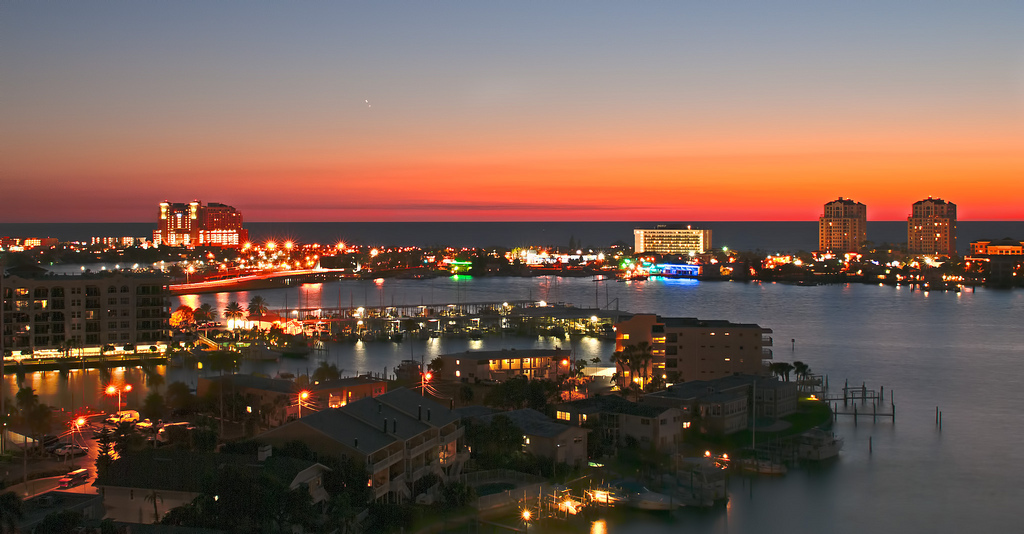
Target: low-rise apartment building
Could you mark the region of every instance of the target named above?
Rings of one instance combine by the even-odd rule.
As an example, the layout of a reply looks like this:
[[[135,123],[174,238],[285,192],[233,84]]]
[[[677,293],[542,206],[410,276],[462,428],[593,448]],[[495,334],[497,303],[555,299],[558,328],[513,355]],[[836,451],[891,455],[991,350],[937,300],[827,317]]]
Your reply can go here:
[[[438,356],[443,363],[435,377],[443,380],[468,382],[491,381],[500,382],[518,376],[526,376],[531,379],[542,379],[557,380],[559,374],[566,375],[571,371],[571,350],[557,349],[508,349],[488,351],[467,351],[462,353],[446,354]]]
[[[477,417],[481,421],[489,424],[495,417],[504,416],[523,432],[523,450],[536,456],[551,459],[557,463],[565,463],[579,468],[587,462],[587,429],[554,421],[545,415],[535,410],[527,408]]]
[[[293,380],[279,379],[242,374],[233,374],[222,377],[200,377],[197,386],[197,394],[201,396],[205,395],[218,384],[223,382],[226,392],[242,396],[246,402],[248,412],[260,414],[264,424],[271,426],[278,426],[291,419],[326,408],[337,408],[359,399],[381,395],[386,392],[387,381],[365,377],[353,377],[327,381],[301,386]]]
[[[373,498],[399,502],[414,498],[413,489],[418,481],[430,474],[437,475],[443,482],[458,476],[468,455],[464,445],[464,430],[457,415],[449,408],[402,387],[375,397],[366,397],[337,408],[323,409],[263,433],[256,438],[259,442],[280,446],[295,440],[303,441],[316,453],[336,457],[347,457],[364,464],[370,476],[368,483],[372,490]]]
[[[665,452],[672,451],[682,440],[685,419],[679,408],[650,405],[633,402],[616,395],[600,395],[589,398],[556,405],[556,419],[574,424],[594,428],[600,436],[619,446],[626,445],[629,438],[633,439],[643,447],[656,449]]]
[[[752,375],[734,375],[710,381],[697,381],[675,384],[664,390],[646,394],[642,402],[646,404],[679,408],[689,421],[699,422],[699,431],[706,434],[727,435],[749,428],[750,416],[752,412],[759,418],[777,419],[795,413],[797,409],[798,393],[796,383],[780,381],[774,378]]]
[[[648,314],[639,314],[615,325],[616,351],[623,354],[630,346],[637,347],[646,342],[650,350],[649,357],[643,360],[639,369],[635,370],[621,360],[617,361],[618,385],[625,390],[633,383],[642,383],[644,387],[653,382],[669,384],[697,380],[708,380],[736,374],[761,374],[765,372],[763,360],[772,359],[772,330],[755,324],[740,324],[722,320],[703,320],[695,318],[671,318]]]

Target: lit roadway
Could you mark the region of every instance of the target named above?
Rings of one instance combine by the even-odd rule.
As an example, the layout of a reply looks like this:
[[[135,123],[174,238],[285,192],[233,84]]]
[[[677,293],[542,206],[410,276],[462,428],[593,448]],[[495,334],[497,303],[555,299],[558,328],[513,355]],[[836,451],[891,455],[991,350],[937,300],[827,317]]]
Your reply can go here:
[[[238,286],[255,285],[278,282],[282,279],[298,277],[308,277],[338,275],[348,272],[344,269],[303,269],[272,271],[265,271],[260,273],[228,278],[191,283],[179,284],[173,284],[169,286],[170,291],[175,294],[203,293],[235,290]]]

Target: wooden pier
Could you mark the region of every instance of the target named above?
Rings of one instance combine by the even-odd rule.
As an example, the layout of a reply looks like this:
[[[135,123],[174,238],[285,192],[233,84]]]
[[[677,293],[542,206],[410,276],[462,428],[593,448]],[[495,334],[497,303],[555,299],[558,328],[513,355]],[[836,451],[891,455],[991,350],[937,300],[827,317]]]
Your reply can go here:
[[[884,385],[877,390],[867,388],[866,384],[862,383],[860,387],[850,387],[847,380],[842,389],[842,394],[824,396],[822,400],[828,402],[832,410],[834,421],[840,416],[852,416],[855,426],[861,417],[870,417],[874,423],[880,418],[889,418],[894,424],[896,413],[893,392],[889,390],[889,401],[887,406],[885,399]]]

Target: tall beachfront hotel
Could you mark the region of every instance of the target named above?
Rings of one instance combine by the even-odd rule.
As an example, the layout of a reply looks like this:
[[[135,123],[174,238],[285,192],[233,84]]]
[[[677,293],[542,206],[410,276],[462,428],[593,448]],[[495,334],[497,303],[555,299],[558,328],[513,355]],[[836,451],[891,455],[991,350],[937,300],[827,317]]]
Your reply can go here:
[[[218,203],[210,203],[204,206],[199,200],[188,203],[171,203],[164,201],[159,204],[158,227],[153,234],[153,244],[160,246],[213,247],[239,247],[249,240],[247,230],[242,228],[242,214],[233,207]]]
[[[852,200],[841,198],[824,204],[824,213],[819,219],[819,241],[818,250],[822,252],[859,252],[867,239],[866,234],[866,205]]]
[[[907,246],[909,254],[936,255],[944,255],[951,256],[956,254],[956,204],[940,199],[931,197],[914,203],[912,207],[912,212],[907,221]]]

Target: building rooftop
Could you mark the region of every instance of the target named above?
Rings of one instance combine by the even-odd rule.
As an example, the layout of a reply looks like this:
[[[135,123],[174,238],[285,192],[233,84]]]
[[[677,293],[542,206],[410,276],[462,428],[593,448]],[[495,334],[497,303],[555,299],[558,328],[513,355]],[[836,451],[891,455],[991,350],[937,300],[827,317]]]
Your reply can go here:
[[[322,381],[311,386],[310,389],[316,391],[343,388],[371,384],[384,383],[385,381],[381,379],[375,379],[361,376],[359,377],[349,377],[332,380]]]
[[[238,387],[247,388],[286,394],[293,394],[300,391],[295,382],[291,380],[270,378],[246,374],[233,374],[222,377],[225,383]],[[221,379],[217,377],[209,377],[208,379],[213,382],[217,382]]]
[[[654,406],[633,402],[616,395],[597,395],[593,397],[561,404],[561,406],[567,406],[580,413],[614,413],[632,415],[643,417],[656,417],[669,408]]]
[[[456,353],[442,354],[443,357],[462,357],[468,359],[475,359],[482,363],[495,359],[541,358],[546,357],[561,357],[569,354],[571,350],[556,348],[554,349],[507,349],[483,351],[467,351]]]
[[[420,407],[422,406],[423,420],[437,427],[442,427],[454,422],[458,421],[459,417],[448,407],[403,387],[388,392],[372,399],[386,404],[411,416],[418,416]]]
[[[785,388],[787,384],[773,378],[753,375],[740,375],[724,376],[718,379],[707,381],[701,380],[687,382],[671,385],[667,389],[647,394],[650,396],[670,399],[687,400],[711,400],[714,396],[722,394],[732,397],[736,395],[739,390],[748,388],[756,381],[758,388],[771,389]]]
[[[205,477],[216,470],[231,465],[266,473],[287,484],[291,483],[300,472],[316,464],[312,462],[289,457],[271,456],[261,463],[252,455],[206,453],[172,449],[159,450],[148,450],[126,455],[111,463],[102,477],[98,477],[94,485],[190,492],[198,493],[202,491]]]
[[[480,417],[479,420],[489,423],[496,417],[501,416],[507,417],[514,424],[526,435],[555,438],[576,427],[555,422],[545,415],[533,409],[527,408],[523,409],[497,413]]]
[[[733,323],[727,320],[705,320],[689,317],[664,317],[658,316],[658,322],[663,324],[667,327],[676,328],[691,328],[695,327],[710,328],[755,328],[761,330],[768,330],[756,324],[737,323]]]
[[[341,408],[318,411],[294,421],[282,425],[279,429],[286,429],[292,425],[304,425],[325,435],[332,440],[343,444],[364,454],[369,454],[381,449],[396,441],[395,437],[382,431],[382,425],[374,427],[346,412]],[[269,432],[278,432],[277,428]]]

